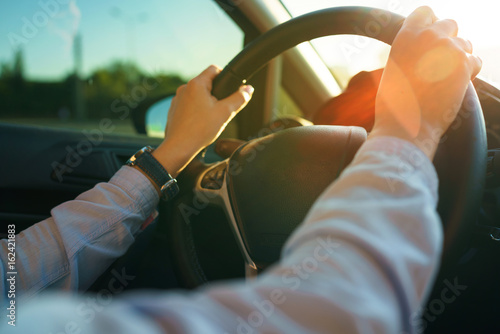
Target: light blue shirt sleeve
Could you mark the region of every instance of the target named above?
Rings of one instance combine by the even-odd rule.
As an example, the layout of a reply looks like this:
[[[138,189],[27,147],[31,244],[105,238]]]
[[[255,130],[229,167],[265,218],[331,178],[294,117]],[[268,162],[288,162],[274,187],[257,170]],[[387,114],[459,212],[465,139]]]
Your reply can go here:
[[[18,234],[15,239],[16,257],[15,261],[16,283],[16,299],[29,299],[48,287],[74,291],[87,289],[114,260],[125,253],[132,243],[142,224],[154,211],[158,203],[158,194],[147,178],[141,172],[124,165],[109,182],[98,184],[92,189],[81,194],[74,200],[66,202],[54,208],[51,212],[51,217],[34,225]],[[6,301],[9,288],[6,279],[11,271],[7,267],[8,241],[0,240],[0,291],[1,305]]]
[[[436,211],[437,197],[437,177],[433,165],[423,153],[410,143],[394,138],[370,138],[361,148],[353,161],[336,182],[329,186],[316,202],[303,223],[286,242],[280,261],[254,280],[228,282],[210,285],[194,292],[139,292],[103,299],[99,309],[90,309],[84,297],[48,296],[19,307],[18,331],[25,333],[38,332],[125,333],[319,333],[412,333],[414,314],[427,297],[437,269],[442,248],[442,228]]]

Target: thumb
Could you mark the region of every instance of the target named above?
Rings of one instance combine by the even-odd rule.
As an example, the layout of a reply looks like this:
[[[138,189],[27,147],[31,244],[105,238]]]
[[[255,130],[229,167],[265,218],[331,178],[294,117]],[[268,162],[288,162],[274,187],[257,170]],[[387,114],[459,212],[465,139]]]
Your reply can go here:
[[[434,22],[438,20],[436,16],[431,8],[427,6],[421,6],[413,11],[405,20],[403,25],[406,27],[411,27],[422,28],[427,27],[434,23]]]
[[[218,102],[223,104],[228,108],[230,112],[238,112],[246,106],[250,100],[254,92],[254,88],[250,85],[245,85],[240,87],[238,91],[235,92],[226,98]]]

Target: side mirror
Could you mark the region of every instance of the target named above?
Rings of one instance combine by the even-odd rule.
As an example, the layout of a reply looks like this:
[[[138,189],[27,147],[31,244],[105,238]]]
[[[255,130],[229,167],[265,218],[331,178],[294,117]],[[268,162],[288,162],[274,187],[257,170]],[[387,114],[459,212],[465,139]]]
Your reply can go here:
[[[145,120],[146,134],[151,137],[156,137],[163,138],[167,122],[167,118],[170,107],[174,97],[173,95],[159,101],[155,103],[146,111]]]
[[[168,113],[172,101],[175,95],[169,95],[171,96],[163,97],[158,99],[150,100],[138,106],[133,114],[133,123],[136,130],[139,134],[145,134],[151,137],[155,137],[164,138],[164,131],[166,126]]]

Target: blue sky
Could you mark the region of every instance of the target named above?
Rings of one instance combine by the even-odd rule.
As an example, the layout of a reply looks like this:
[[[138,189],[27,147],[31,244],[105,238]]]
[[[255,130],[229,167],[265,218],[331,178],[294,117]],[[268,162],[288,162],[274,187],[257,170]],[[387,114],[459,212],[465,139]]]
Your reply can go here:
[[[241,49],[243,34],[212,0],[184,0],[180,1],[166,0],[111,0],[107,1],[89,0],[42,0],[40,1],[12,1],[0,3],[0,62],[10,62],[17,42],[22,41],[26,73],[28,77],[42,79],[59,79],[73,70],[72,38],[77,31],[82,36],[83,52],[83,67],[85,75],[99,67],[103,67],[115,60],[134,60],[144,71],[157,72],[176,73],[188,78],[198,73],[212,62],[224,66]]]
[[[11,62],[13,55],[13,46],[9,39],[15,34],[25,39],[23,46],[26,73],[29,78],[57,80],[72,72],[73,60],[71,38],[77,30],[82,35],[83,45],[83,66],[85,75],[99,67],[103,67],[116,60],[128,60],[133,58],[144,71],[176,73],[187,79],[195,75],[211,63],[223,66],[241,49],[243,34],[212,0],[18,0],[0,2],[0,63]],[[500,9],[500,2],[489,0],[460,1],[450,0],[306,0],[282,0],[293,9],[292,13],[299,14],[315,9],[336,5],[368,5],[397,11],[407,16],[415,7],[429,3],[440,17],[450,17],[456,19],[460,26],[460,35],[471,40],[477,53],[484,61],[482,75],[491,80],[500,82],[500,70],[496,64],[500,50],[499,28],[497,14]],[[337,44],[326,39],[314,42],[315,46],[330,66],[348,66],[350,76],[361,70],[379,67],[383,64],[374,57],[374,53],[366,52],[349,64],[338,50]],[[26,27],[25,19],[32,24],[42,19],[48,4],[56,4],[57,8],[48,22],[36,26],[37,32],[28,38],[23,37],[22,29]],[[116,7],[120,8],[120,18],[115,17],[109,13]],[[390,6],[398,3],[396,10]]]

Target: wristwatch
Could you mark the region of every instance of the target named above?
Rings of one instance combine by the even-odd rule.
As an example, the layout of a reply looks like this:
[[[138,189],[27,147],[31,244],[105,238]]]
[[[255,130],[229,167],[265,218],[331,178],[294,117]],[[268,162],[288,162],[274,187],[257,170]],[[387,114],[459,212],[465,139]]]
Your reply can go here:
[[[165,169],[155,158],[151,153],[155,150],[150,146],[145,146],[134,154],[125,164],[129,166],[135,166],[139,168],[153,181],[154,181],[160,190],[162,199],[169,200],[176,196],[179,192],[179,188],[176,179],[171,176]]]

